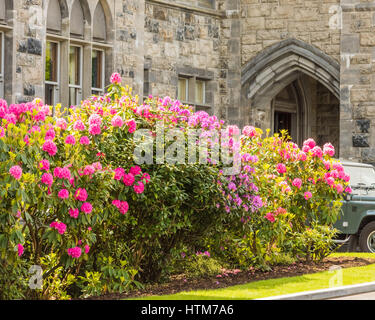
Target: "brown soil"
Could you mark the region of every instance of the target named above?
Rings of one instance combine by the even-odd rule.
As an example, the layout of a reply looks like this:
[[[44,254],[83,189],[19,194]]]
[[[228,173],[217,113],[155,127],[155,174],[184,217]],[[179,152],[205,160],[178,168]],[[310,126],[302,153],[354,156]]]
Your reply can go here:
[[[185,279],[185,275],[179,275],[173,276],[169,282],[161,284],[151,285],[143,289],[120,294],[109,294],[97,297],[92,297],[87,299],[94,300],[109,300],[130,298],[137,297],[143,297],[153,295],[163,295],[179,293],[179,292],[203,289],[215,289],[262,280],[296,276],[330,270],[329,267],[337,266],[344,268],[357,267],[375,263],[374,259],[361,258],[355,257],[332,257],[324,259],[322,262],[300,262],[289,265],[281,265],[273,266],[271,271],[263,271],[251,269],[247,271],[231,270],[223,270],[223,273],[219,276],[195,279]]]

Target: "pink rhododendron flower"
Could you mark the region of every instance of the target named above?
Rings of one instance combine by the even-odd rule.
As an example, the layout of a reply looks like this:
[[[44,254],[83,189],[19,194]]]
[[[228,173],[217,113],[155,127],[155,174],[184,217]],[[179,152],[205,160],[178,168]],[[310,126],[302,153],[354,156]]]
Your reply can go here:
[[[89,245],[85,245],[84,250],[86,254],[88,254],[90,250],[90,246]]]
[[[339,194],[343,192],[344,190],[343,186],[341,184],[337,184],[335,188],[336,188],[337,192],[338,194],[339,192]]]
[[[3,138],[5,135],[5,129],[4,128],[0,126],[0,138]]]
[[[102,122],[102,117],[100,115],[96,114],[92,114],[89,118],[89,125],[92,126],[92,125],[96,125],[100,126]]]
[[[66,225],[64,223],[60,222],[57,222],[55,221],[50,224],[50,227],[55,229],[57,230],[59,234],[64,234],[66,230]]]
[[[302,180],[299,178],[295,178],[292,183],[292,185],[298,188],[298,189],[301,188],[302,184]]]
[[[67,123],[65,119],[64,118],[60,118],[56,120],[56,126],[61,128],[62,130],[66,130],[67,128]]]
[[[48,160],[44,159],[40,161],[39,164],[39,169],[42,170],[48,171],[50,168],[50,164]]]
[[[121,117],[117,115],[118,116],[114,116],[111,121],[112,126],[115,127],[122,127],[124,123],[124,122]]]
[[[335,178],[329,177],[325,179],[327,184],[331,186],[333,186],[335,181],[334,179]]]
[[[312,198],[312,193],[308,191],[304,193],[304,197],[306,200],[310,200],[308,199]]]
[[[306,161],[307,157],[306,153],[302,151],[300,152],[299,152],[297,156],[298,160],[302,161]]]
[[[302,150],[304,153],[308,153],[309,152],[311,148],[307,145],[303,145]]]
[[[69,248],[67,251],[68,255],[69,255],[73,258],[79,258],[81,256],[82,252],[82,251],[80,247],[77,246],[73,248]]]
[[[55,137],[55,133],[54,128],[49,128],[51,129],[48,129],[45,136],[45,140],[53,140]]]
[[[30,143],[30,139],[28,135],[26,134],[24,137],[23,141],[24,141],[26,145],[29,145]]]
[[[90,141],[88,137],[86,136],[82,136],[80,139],[80,144],[83,145],[89,145],[90,143]]]
[[[136,176],[142,173],[141,168],[138,166],[135,166],[131,167],[129,172],[133,175]]]
[[[57,148],[55,144],[52,140],[47,140],[43,145],[42,149],[50,155],[53,156],[57,153]]]
[[[345,192],[348,193],[352,193],[352,191],[351,187],[347,186],[349,187],[346,187]]]
[[[142,180],[144,180],[146,184],[150,182],[150,178],[151,179],[149,174],[148,173],[144,173],[142,176]]]
[[[266,219],[273,223],[274,221],[275,223],[275,218],[273,213],[272,212],[268,212],[265,217]]]
[[[120,180],[122,179],[124,174],[125,174],[125,170],[122,168],[118,168],[116,169],[115,170],[115,174],[114,179],[116,180]]]
[[[227,128],[227,130],[230,136],[237,135],[239,135],[240,131],[240,129],[235,125],[229,125]]]
[[[123,177],[123,182],[126,186],[130,186],[133,185],[133,184],[135,180],[134,175],[130,173],[126,174],[124,174]]]
[[[22,174],[22,168],[20,166],[16,165],[17,166],[13,166],[9,169],[9,173],[17,180],[19,180],[21,178]]]
[[[53,178],[52,174],[48,173],[44,173],[41,178],[41,182],[44,184],[45,184],[50,187],[52,186],[53,182]]]
[[[72,135],[68,135],[65,140],[65,143],[71,145],[75,145],[76,141],[74,136]]]
[[[334,169],[340,172],[340,171],[344,171],[344,169],[342,165],[340,165],[342,164],[338,162],[334,162],[332,165],[333,169]]]
[[[328,155],[332,157],[335,155],[335,150],[332,144],[328,143],[326,143],[323,147],[323,153],[326,155]]]
[[[91,175],[95,173],[95,169],[93,165],[86,165],[83,171],[83,174],[86,175]]]
[[[243,129],[243,133],[245,136],[252,137],[256,136],[256,129],[252,126],[245,126]]]
[[[286,172],[286,166],[284,164],[280,163],[278,164],[277,164],[276,168],[279,174],[282,174]]]
[[[96,124],[92,124],[94,125],[90,125],[89,129],[89,133],[92,135],[98,135],[102,132],[101,131],[100,125]]]
[[[66,189],[61,189],[58,193],[58,197],[61,199],[68,199],[69,197],[69,191]]]
[[[92,165],[96,171],[98,171],[102,170],[102,166],[100,162],[96,162],[92,164]]]
[[[350,180],[350,175],[348,174],[344,174],[343,180],[346,182],[349,182]]]
[[[133,188],[135,192],[135,193],[139,194],[143,193],[144,189],[144,185],[141,181],[137,181],[139,182],[133,186]]]
[[[84,202],[81,207],[81,211],[87,214],[91,213],[93,209],[92,205],[90,205],[92,204],[88,202]]]
[[[22,255],[24,252],[24,248],[22,244],[18,244],[17,246],[18,256],[22,256]]]
[[[134,133],[136,130],[136,124],[135,120],[131,119],[130,121],[129,119],[126,123],[127,126],[129,127],[128,132],[130,133]]]
[[[312,150],[311,150],[313,154],[313,156],[320,158],[323,156],[323,152],[322,149],[318,146],[314,146],[316,147],[312,148]]]
[[[69,215],[73,218],[77,219],[79,215],[79,210],[77,209],[69,209]]]
[[[74,123],[73,128],[74,130],[81,131],[85,130],[86,128],[84,124],[81,120],[78,120]]]
[[[305,145],[309,146],[310,149],[312,149],[316,146],[316,142],[311,138],[303,142],[303,145]]]
[[[87,189],[81,188],[80,188],[76,190],[74,198],[80,201],[83,202],[87,200],[88,194],[86,190]]]
[[[113,73],[110,78],[110,82],[113,84],[121,84],[122,80],[120,74],[118,73]]]
[[[121,214],[123,214],[123,215],[127,213],[129,206],[127,202],[127,201],[114,200],[113,199],[112,204],[117,207]]]

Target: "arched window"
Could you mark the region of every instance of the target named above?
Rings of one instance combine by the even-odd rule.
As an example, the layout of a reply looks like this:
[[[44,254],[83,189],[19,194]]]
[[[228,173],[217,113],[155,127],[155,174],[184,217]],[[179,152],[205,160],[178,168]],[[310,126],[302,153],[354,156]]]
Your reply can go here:
[[[105,81],[109,76],[108,71],[111,71],[110,58],[111,46],[107,45],[110,40],[109,32],[112,22],[109,8],[105,0],[99,0],[95,8],[93,19],[93,23],[92,36],[93,40],[92,59],[92,84],[91,93],[97,95],[104,94]]]
[[[84,20],[85,22],[83,9],[80,1],[79,0],[75,0],[72,6],[71,12],[70,23],[70,32],[72,36],[74,36],[83,37],[84,35]]]
[[[62,0],[49,0],[47,11],[47,20],[46,27],[47,35],[45,49],[45,103],[49,105],[54,105],[60,102],[60,70],[61,48],[61,43],[59,39],[54,37],[56,35],[61,35],[62,31],[62,8],[67,5]]]
[[[0,0],[0,23],[4,23],[6,18],[6,13],[5,0]]]
[[[48,5],[47,18],[47,31],[49,31],[61,33],[62,22],[62,18],[61,13],[60,4],[58,0],[50,0]]]
[[[94,41],[106,41],[107,35],[106,17],[104,11],[103,7],[100,1],[99,1],[97,5],[94,13],[93,26],[93,37]]]
[[[46,29],[47,39],[45,49],[45,102],[53,106],[60,102],[63,106],[78,105],[82,98],[86,98],[92,94],[100,95],[104,94],[105,84],[112,70],[112,46],[111,42],[113,37],[112,30],[113,25],[111,9],[106,0],[96,0],[94,6],[90,6],[88,0],[49,0],[46,10],[47,18]]]

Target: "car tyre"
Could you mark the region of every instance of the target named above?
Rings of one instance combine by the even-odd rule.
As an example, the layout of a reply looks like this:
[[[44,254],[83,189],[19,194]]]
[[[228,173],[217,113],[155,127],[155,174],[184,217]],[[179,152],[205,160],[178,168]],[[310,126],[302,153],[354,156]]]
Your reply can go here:
[[[362,230],[360,234],[359,241],[359,245],[362,252],[374,252],[375,254],[375,221],[371,221],[373,222],[368,223]]]

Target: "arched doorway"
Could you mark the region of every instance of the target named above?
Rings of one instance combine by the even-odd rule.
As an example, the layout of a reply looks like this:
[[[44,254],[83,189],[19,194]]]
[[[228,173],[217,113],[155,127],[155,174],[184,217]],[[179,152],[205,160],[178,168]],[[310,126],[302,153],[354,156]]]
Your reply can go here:
[[[337,62],[316,48],[297,39],[287,39],[263,51],[242,68],[242,114],[247,122],[265,130],[270,129],[271,133],[277,132],[282,129],[287,129],[292,140],[299,144],[309,137],[313,138],[321,145],[330,141],[339,151],[339,80],[340,68]]]

